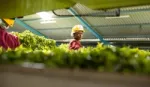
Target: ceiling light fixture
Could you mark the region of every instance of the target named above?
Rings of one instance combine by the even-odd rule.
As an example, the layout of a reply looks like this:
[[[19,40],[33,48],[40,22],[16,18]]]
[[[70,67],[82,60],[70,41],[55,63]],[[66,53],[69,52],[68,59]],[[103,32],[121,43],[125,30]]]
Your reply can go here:
[[[47,12],[39,12],[35,14],[39,15],[43,20],[49,20],[53,19],[52,16],[53,15],[51,15]]]
[[[39,12],[35,14],[39,15],[42,19],[40,22],[42,24],[52,23],[56,23],[57,22],[52,20],[55,19],[51,17],[53,16],[49,13],[47,12]]]

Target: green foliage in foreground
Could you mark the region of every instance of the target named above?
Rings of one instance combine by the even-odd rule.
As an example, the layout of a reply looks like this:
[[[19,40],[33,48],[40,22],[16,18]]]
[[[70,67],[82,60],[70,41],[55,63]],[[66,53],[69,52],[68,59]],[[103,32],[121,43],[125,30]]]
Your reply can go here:
[[[140,50],[138,48],[122,47],[122,48],[111,46],[103,46],[103,45],[99,43],[96,47],[92,47],[82,48],[79,50],[78,51],[68,50],[68,44],[63,44],[58,47],[53,48],[49,49],[41,49],[43,50],[28,48],[30,47],[27,48],[23,46],[22,45],[14,50],[10,50],[10,49],[6,51],[2,50],[2,47],[0,50],[0,63],[3,64],[20,64],[24,62],[39,63],[43,63],[46,67],[55,68],[68,68],[73,69],[77,68],[84,69],[89,69],[96,70],[102,72],[126,72],[144,74],[150,74],[150,51]]]
[[[19,33],[15,32],[11,33],[18,36],[22,44],[22,45],[14,50],[9,49],[7,50],[2,50],[2,48],[0,48],[0,64],[21,64],[25,62],[36,63],[41,63],[45,65],[45,67],[54,68],[68,68],[73,69],[77,68],[84,69],[89,69],[96,70],[102,72],[116,72],[131,73],[146,74],[150,74],[150,51],[140,50],[137,48],[131,48],[126,46],[119,48],[121,47],[110,46],[112,45],[103,46],[103,45],[99,43],[96,47],[90,47],[82,48],[76,51],[68,49],[68,44],[61,44],[60,46],[56,47],[55,45],[55,41],[50,39],[47,39],[43,37],[35,35],[32,33],[28,31],[24,31],[23,33]]]

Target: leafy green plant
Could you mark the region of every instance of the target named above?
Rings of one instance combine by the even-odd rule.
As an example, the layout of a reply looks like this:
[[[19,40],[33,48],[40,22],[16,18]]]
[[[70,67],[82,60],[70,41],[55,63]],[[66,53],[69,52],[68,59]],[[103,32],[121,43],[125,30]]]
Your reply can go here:
[[[13,32],[11,33],[18,36],[23,47],[30,48],[32,48],[34,50],[48,50],[55,47],[56,45],[56,44],[55,40],[50,39],[46,39],[44,36],[40,36],[36,35],[31,32],[27,30],[21,33],[15,32]]]

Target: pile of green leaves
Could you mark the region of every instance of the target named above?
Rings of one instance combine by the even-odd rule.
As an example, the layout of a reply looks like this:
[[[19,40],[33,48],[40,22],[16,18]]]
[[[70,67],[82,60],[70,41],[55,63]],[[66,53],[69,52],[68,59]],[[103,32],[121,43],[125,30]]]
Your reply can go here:
[[[28,48],[30,48],[34,50],[42,50],[47,49],[47,50],[51,48],[56,46],[56,44],[55,40],[50,39],[46,39],[44,36],[40,36],[36,35],[31,32],[27,30],[21,33],[15,32],[13,32],[11,33],[18,36],[23,47]]]
[[[68,44],[62,44],[57,47],[55,45],[55,41],[50,39],[47,39],[43,37],[35,35],[29,31],[24,31],[23,33],[11,32],[14,34],[18,36],[22,44],[17,48],[14,50],[9,49],[7,50],[2,50],[2,48],[0,48],[0,64],[23,64],[24,62],[35,63],[41,63],[45,65],[45,67],[56,68],[67,68],[74,69],[78,68],[83,69],[89,69],[96,70],[102,72],[126,72],[135,73],[146,74],[150,74],[150,51],[140,50],[137,48],[131,48],[126,46],[122,47],[117,47],[109,45],[105,46],[99,43],[96,47],[90,47],[82,48],[76,51],[68,49]]]
[[[102,72],[126,72],[144,74],[150,74],[150,51],[140,50],[137,48],[123,47],[121,48],[108,45],[109,46],[103,46],[103,45],[99,43],[96,47],[92,47],[82,48],[78,50],[74,51],[75,50],[68,50],[68,44],[63,44],[57,47],[49,49],[50,50],[45,49],[39,50],[34,50],[31,48],[27,48],[23,46],[22,45],[14,50],[10,50],[4,51],[1,49],[0,50],[0,63],[3,64],[21,64],[25,62],[36,63],[42,63],[46,66],[44,67],[57,68],[67,68],[74,69],[78,68],[83,69],[89,69],[96,70]]]

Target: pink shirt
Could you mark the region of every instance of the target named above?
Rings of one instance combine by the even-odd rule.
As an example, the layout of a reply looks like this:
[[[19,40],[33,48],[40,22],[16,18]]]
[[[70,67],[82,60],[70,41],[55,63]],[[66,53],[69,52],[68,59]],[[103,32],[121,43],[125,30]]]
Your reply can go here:
[[[72,41],[71,41],[69,45],[69,49],[77,50],[83,46],[81,45],[80,41],[74,40]]]
[[[4,28],[0,27],[0,46],[4,48],[4,49],[8,49],[9,48],[14,49],[20,45],[20,43],[18,37],[8,33]]]

